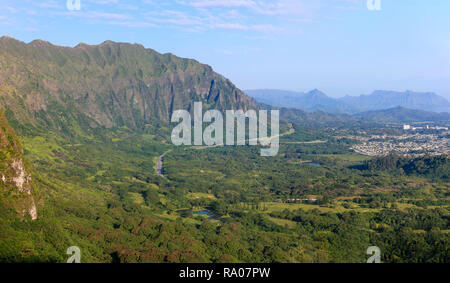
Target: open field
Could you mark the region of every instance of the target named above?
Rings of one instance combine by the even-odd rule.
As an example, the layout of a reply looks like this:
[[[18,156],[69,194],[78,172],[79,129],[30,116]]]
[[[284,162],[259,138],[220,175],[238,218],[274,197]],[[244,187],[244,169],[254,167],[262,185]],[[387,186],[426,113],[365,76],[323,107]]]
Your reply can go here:
[[[314,210],[316,209],[322,213],[328,213],[326,212],[337,213],[341,213],[349,211],[370,212],[374,212],[379,211],[379,209],[367,208],[363,208],[356,204],[352,204],[350,208],[346,208],[342,206],[342,202],[337,202],[327,206],[323,205],[319,205],[302,203],[283,203],[269,202],[265,202],[263,205],[267,210],[264,212],[269,213],[282,211],[286,209],[291,210],[296,210],[301,209],[307,211]]]
[[[360,162],[371,159],[370,158],[370,157],[364,155],[356,154],[321,154],[318,156],[330,158],[331,159],[335,159],[343,161],[358,162]]]
[[[190,199],[196,199],[205,198],[215,200],[216,198],[213,194],[203,193],[189,193],[185,196]]]
[[[275,218],[276,217],[267,216],[269,220],[276,224],[277,224],[284,227],[285,226],[292,227],[296,225],[297,223],[294,221],[289,220],[285,219]]]

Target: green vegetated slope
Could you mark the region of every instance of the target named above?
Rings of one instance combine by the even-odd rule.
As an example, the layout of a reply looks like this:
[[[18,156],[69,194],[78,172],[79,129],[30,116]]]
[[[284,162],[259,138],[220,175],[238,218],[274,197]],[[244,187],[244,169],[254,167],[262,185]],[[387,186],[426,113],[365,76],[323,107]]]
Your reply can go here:
[[[3,112],[0,112],[0,182],[1,186],[0,193],[2,197],[0,200],[5,209],[14,211],[23,219],[29,217],[36,220],[37,214],[36,203],[39,199],[39,192],[32,181],[30,170],[30,166],[27,160],[25,160],[21,143],[16,134],[9,124]]]
[[[67,247],[80,246],[84,262],[365,262],[367,246],[377,245],[382,249],[384,262],[448,262],[448,180],[441,174],[404,174],[376,167],[364,168],[366,157],[355,154],[348,149],[353,141],[333,139],[331,133],[305,126],[300,120],[293,127],[295,131],[281,137],[280,154],[272,158],[262,158],[258,147],[219,147],[215,148],[175,147],[170,144],[170,112],[179,108],[189,109],[193,101],[202,100],[205,107],[247,109],[255,105],[227,80],[214,72],[207,66],[171,55],[162,55],[141,46],[108,42],[95,46],[81,44],[74,48],[58,47],[41,40],[26,44],[10,38],[1,38],[0,43],[0,102],[10,123],[17,132],[23,145],[26,172],[32,176],[31,195],[36,203],[37,219],[22,216],[13,201],[15,187],[10,184],[2,185],[0,224],[0,262],[65,262]],[[9,161],[21,155],[17,139],[10,128],[6,126],[1,133],[3,170],[7,173]],[[155,160],[165,153],[162,177],[155,172]],[[282,133],[289,130],[288,124],[282,122]],[[1,125],[7,125],[5,118],[0,118]]]
[[[41,201],[40,194],[32,179],[29,163],[24,157],[22,146],[15,132],[9,124],[2,110],[0,113],[0,213],[1,217],[0,224],[0,249],[2,255],[14,256],[19,251],[15,249],[16,242],[21,239],[10,225],[11,222],[19,223],[19,222],[36,220],[38,217],[38,207]],[[28,239],[22,238],[25,250],[32,245]]]
[[[0,90],[1,96],[0,105],[11,111],[8,117],[26,123],[34,124],[39,123],[61,131],[71,127],[92,128],[103,126],[107,128],[118,126],[126,126],[133,129],[140,129],[155,121],[169,121],[171,112],[178,109],[191,109],[193,101],[203,101],[205,108],[225,109],[248,108],[251,104],[250,99],[246,96],[228,80],[214,72],[211,67],[201,64],[194,60],[180,58],[170,54],[161,54],[137,44],[119,43],[108,41],[96,46],[80,44],[74,48],[56,46],[44,41],[37,40],[27,44],[8,37],[1,37],[0,42]]]

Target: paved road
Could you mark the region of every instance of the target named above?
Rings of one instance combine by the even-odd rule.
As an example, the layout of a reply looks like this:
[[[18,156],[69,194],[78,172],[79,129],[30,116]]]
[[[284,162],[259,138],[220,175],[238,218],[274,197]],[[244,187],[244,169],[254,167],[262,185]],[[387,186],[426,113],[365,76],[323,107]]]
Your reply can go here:
[[[168,150],[157,158],[156,163],[155,170],[156,174],[160,176],[161,177],[165,178],[164,174],[163,173],[163,166],[164,156],[170,152],[172,151],[170,150]]]

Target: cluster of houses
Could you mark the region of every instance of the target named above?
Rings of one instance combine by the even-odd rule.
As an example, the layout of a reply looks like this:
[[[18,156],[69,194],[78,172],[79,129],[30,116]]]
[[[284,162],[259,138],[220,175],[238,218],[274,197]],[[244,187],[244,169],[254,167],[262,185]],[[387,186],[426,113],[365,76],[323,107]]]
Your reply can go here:
[[[403,130],[410,130],[414,131],[419,130],[425,130],[423,129],[430,130],[441,130],[448,131],[448,127],[432,126],[427,125],[423,127],[415,127],[408,124],[404,124],[403,126]]]

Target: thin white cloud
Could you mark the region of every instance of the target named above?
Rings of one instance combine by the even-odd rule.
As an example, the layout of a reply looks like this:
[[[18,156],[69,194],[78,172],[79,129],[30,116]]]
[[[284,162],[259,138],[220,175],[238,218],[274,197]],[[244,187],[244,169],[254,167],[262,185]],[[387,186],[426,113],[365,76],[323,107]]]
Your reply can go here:
[[[203,25],[204,21],[201,17],[189,15],[189,14],[179,11],[170,10],[166,10],[161,12],[150,12],[146,14],[146,19],[158,23],[164,23],[178,25],[200,26]]]
[[[46,1],[36,1],[34,4],[39,7],[44,8],[54,8],[52,9],[60,8],[65,6],[65,1],[48,0]]]
[[[104,5],[115,4],[119,3],[119,0],[84,0],[82,1],[86,1],[86,2],[95,4],[100,5]]]
[[[284,31],[290,25],[310,22],[323,0],[312,1],[300,0],[203,0],[185,0],[177,2],[183,5],[192,8],[205,19],[203,22],[203,28],[208,29],[222,29],[240,31],[251,31],[259,33],[278,33]]]
[[[273,32],[279,30],[279,29],[272,25],[247,25],[236,23],[223,23],[221,24],[219,23],[212,26],[213,28],[231,30],[249,31],[266,32]]]
[[[109,21],[108,24],[132,28],[155,28],[159,27],[159,26],[152,23],[139,21]]]
[[[242,19],[237,14],[231,15],[227,14],[225,18],[209,13],[205,13],[197,15],[192,15],[186,12],[171,10],[167,10],[159,12],[150,12],[146,13],[145,19],[156,24],[166,24],[181,28],[184,30],[192,31],[213,30],[217,29],[239,31],[250,31],[266,33],[278,31],[280,29],[270,24],[249,24],[244,21],[238,22],[234,22],[229,20]]]
[[[113,13],[102,12],[90,11],[71,11],[69,12],[63,13],[67,16],[71,16],[83,18],[99,19],[116,20],[127,20],[131,17],[125,14]]]
[[[256,4],[254,1],[250,0],[196,0],[189,3],[188,4],[190,5],[197,8],[204,8],[225,7],[230,8],[235,7],[242,7],[251,8],[255,6]]]
[[[284,15],[304,15],[310,13],[310,7],[315,6],[314,2],[301,0],[280,0],[270,1],[266,0],[262,1],[262,0],[257,1],[253,0],[193,0],[188,2],[183,2],[187,5],[200,9],[229,8],[244,8],[258,14],[265,15],[277,16]]]
[[[178,29],[191,32],[198,32],[210,30],[225,30],[245,33],[246,36],[256,36],[268,34],[276,34],[288,32],[295,32],[302,28],[302,24],[316,20],[321,8],[325,6],[337,8],[336,5],[354,5],[364,0],[177,0],[167,1],[145,0],[131,3],[126,1],[116,0],[82,0],[82,11],[68,11],[65,6],[66,0],[41,0],[31,2],[38,12],[32,11],[27,14],[39,17],[44,13],[51,16],[65,16],[69,18],[87,18],[92,20],[88,23],[99,23],[132,27],[154,27]],[[24,9],[9,3],[2,9],[12,14],[25,13]],[[59,11],[52,8],[61,8]]]

